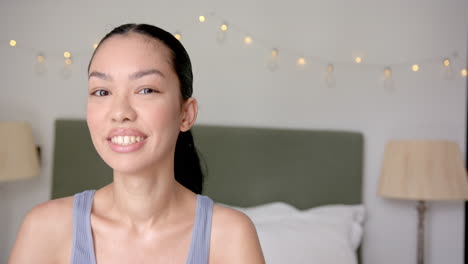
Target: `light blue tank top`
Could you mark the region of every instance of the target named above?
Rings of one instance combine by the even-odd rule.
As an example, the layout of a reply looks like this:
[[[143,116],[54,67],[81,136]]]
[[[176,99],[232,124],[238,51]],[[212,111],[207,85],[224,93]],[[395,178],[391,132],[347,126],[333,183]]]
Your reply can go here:
[[[96,264],[96,260],[94,250],[94,244],[91,229],[90,219],[92,206],[95,190],[88,190],[74,195],[73,220],[73,238],[72,245],[71,264]],[[208,264],[210,241],[213,202],[208,196],[197,195],[196,210],[196,215],[192,233],[191,243],[186,264]]]

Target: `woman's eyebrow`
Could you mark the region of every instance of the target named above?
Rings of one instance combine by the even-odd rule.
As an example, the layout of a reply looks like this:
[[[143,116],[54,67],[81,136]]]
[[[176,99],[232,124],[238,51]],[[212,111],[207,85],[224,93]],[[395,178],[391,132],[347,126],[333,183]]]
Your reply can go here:
[[[94,71],[90,73],[88,77],[88,81],[91,77],[95,77],[103,80],[109,81],[112,80],[112,77],[106,74],[101,72]]]
[[[129,75],[129,79],[131,80],[135,80],[143,77],[149,75],[153,74],[158,75],[164,78],[165,78],[164,74],[160,71],[156,69],[151,69],[147,70],[144,70],[135,72]],[[108,81],[112,81],[113,78],[109,75],[105,73],[96,71],[94,71],[89,74],[88,79],[92,78],[90,77],[95,77],[100,79]]]
[[[148,69],[150,70],[146,70],[138,71],[130,75],[129,74],[129,79],[132,80],[133,80],[144,77],[145,76],[153,74],[158,75],[164,78],[165,78],[164,74],[160,71],[156,69]]]

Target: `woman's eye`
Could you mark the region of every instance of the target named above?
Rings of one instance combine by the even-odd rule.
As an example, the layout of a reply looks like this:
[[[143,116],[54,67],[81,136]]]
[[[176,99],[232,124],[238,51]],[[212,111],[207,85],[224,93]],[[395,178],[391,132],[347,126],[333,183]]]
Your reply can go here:
[[[93,92],[92,95],[99,96],[105,96],[109,95],[109,92],[105,90],[97,90]]]
[[[145,88],[143,89],[142,89],[137,93],[142,94],[156,93],[159,91],[149,88]]]

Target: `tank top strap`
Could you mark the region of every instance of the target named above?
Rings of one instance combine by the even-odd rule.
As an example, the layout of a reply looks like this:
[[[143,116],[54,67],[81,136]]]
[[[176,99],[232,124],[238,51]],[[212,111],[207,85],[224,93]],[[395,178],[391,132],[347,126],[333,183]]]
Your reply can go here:
[[[213,206],[213,201],[209,197],[201,195],[197,195],[196,219],[195,219],[189,256],[187,260],[187,264],[208,264],[211,234],[211,229]]]
[[[95,258],[93,241],[90,221],[92,205],[94,196],[95,190],[88,190],[74,195],[73,218],[73,236],[72,245],[71,264],[81,264],[85,263],[90,264],[95,264]]]

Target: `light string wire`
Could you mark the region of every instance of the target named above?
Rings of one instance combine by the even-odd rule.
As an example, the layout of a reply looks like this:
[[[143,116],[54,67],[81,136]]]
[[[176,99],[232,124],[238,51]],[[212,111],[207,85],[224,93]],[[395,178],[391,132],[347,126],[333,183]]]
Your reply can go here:
[[[266,54],[270,53],[270,57],[273,57],[275,63],[279,64],[278,57],[284,58],[288,58],[296,62],[297,66],[303,66],[307,64],[316,64],[323,65],[324,72],[333,72],[336,66],[358,66],[362,68],[373,68],[381,70],[386,78],[392,78],[393,69],[405,67],[410,70],[416,67],[420,70],[422,65],[433,64],[437,63],[444,67],[447,71],[453,71],[452,64],[458,57],[457,53],[454,53],[450,56],[442,56],[430,58],[418,59],[411,62],[407,61],[405,62],[382,64],[365,62],[365,58],[356,56],[352,59],[356,60],[361,59],[360,63],[350,60],[335,60],[328,59],[318,56],[292,50],[282,46],[272,44],[262,39],[251,32],[223,17],[212,11],[195,17],[198,20],[191,23],[179,28],[172,33],[178,36],[183,43],[184,32],[187,32],[196,26],[211,23],[213,19],[216,26],[215,34],[233,35],[234,32],[244,38],[244,45],[255,45],[264,49]],[[97,43],[91,44],[87,50],[70,51],[63,49],[62,56],[58,56],[59,52],[45,52],[45,50],[23,45],[22,41],[16,42],[16,40],[0,38],[1,47],[14,48],[34,54],[38,63],[44,63],[44,61],[51,59],[62,58],[66,64],[71,64],[75,58],[86,56],[90,57]],[[459,70],[462,77],[467,77],[467,72],[466,67]],[[227,31],[221,32],[221,26],[225,22],[227,26]],[[64,57],[65,51],[71,53],[69,58]],[[199,20],[203,15],[204,21]],[[15,45],[10,45],[13,40]],[[448,64],[443,65],[448,59]]]

